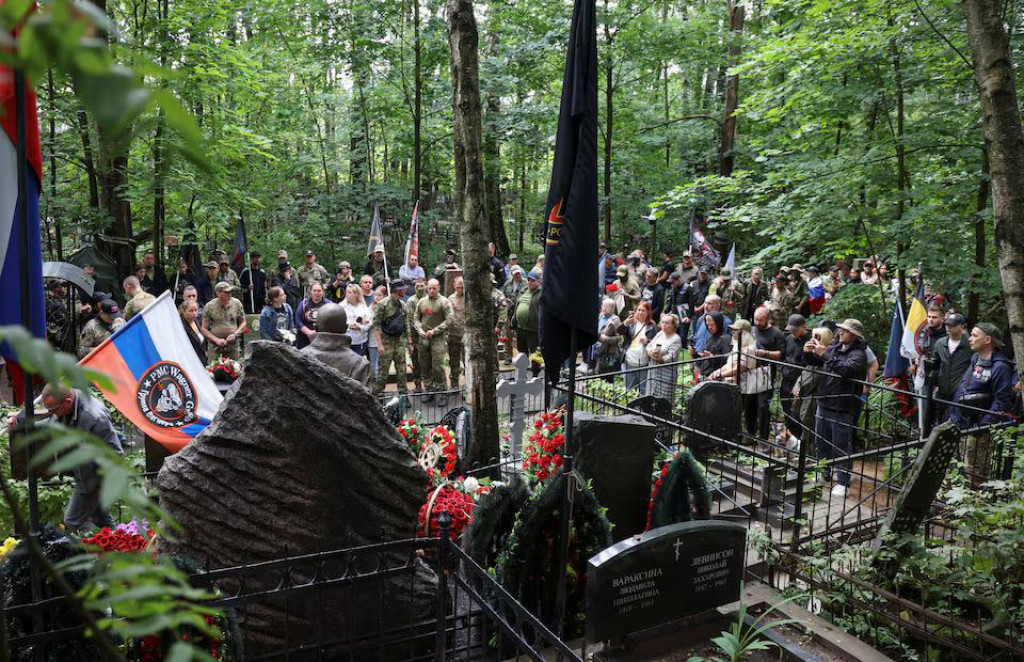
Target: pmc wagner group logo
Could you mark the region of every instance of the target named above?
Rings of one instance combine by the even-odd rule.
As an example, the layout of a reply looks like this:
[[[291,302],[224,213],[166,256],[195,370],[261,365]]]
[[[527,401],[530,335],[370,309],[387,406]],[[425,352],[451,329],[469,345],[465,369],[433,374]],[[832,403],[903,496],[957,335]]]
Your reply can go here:
[[[136,396],[138,407],[147,420],[158,427],[167,428],[179,428],[197,422],[196,408],[197,398],[194,387],[188,377],[178,364],[170,362],[158,362],[149,368],[140,380]]]

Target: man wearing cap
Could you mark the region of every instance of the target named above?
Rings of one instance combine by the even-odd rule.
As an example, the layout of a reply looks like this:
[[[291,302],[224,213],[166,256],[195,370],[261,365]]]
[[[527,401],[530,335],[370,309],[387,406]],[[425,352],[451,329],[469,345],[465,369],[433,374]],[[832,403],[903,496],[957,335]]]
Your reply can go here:
[[[515,305],[515,309],[512,318],[516,334],[516,344],[517,350],[530,356],[539,349],[539,306],[542,293],[540,276],[535,269],[526,274],[527,286],[523,291]],[[539,366],[531,361],[531,366],[534,377],[539,373]]]
[[[418,253],[410,253],[407,263],[402,265],[399,269],[398,277],[404,281],[409,287],[417,280],[426,280],[425,270],[419,264]]]
[[[927,368],[936,375],[935,398],[943,401],[952,402],[963,376],[970,366],[972,355],[970,344],[964,336],[965,317],[960,313],[952,312],[943,320],[947,335],[934,343],[931,357],[932,365]],[[934,402],[934,421],[935,426],[946,421],[950,414],[950,406],[944,402]]]
[[[447,333],[454,321],[454,313],[450,301],[440,294],[440,283],[436,278],[427,282],[427,295],[419,299],[416,305],[413,320],[413,327],[419,342],[418,349],[422,376],[428,391],[440,392],[448,390],[443,368],[444,359],[448,348]],[[445,406],[446,398],[442,395],[439,399],[439,406]],[[425,403],[432,400],[432,395],[428,394],[424,399]]]
[[[390,283],[391,294],[374,306],[373,327],[380,330],[381,345],[380,349],[381,353],[374,393],[379,395],[386,387],[390,371],[393,363],[396,374],[397,387],[400,392],[408,389],[406,358],[406,337],[405,304],[402,300],[406,289],[406,283],[401,279],[395,278]]]
[[[331,278],[327,270],[322,266],[317,263],[317,257],[314,251],[308,249],[305,254],[305,263],[297,269],[297,274],[298,280],[303,292],[308,296],[313,282],[318,282],[325,287]]]
[[[241,359],[239,340],[247,328],[244,310],[240,301],[232,296],[232,286],[223,280],[215,285],[216,298],[203,307],[201,331],[208,341],[207,358],[211,364],[223,356],[236,361]]]
[[[366,358],[360,355],[351,348],[352,340],[346,333],[348,329],[347,314],[343,307],[334,303],[327,303],[320,309],[317,321],[317,332],[311,343],[300,351],[338,370],[341,374],[361,383],[365,387],[369,387],[370,379],[370,365]]]
[[[505,282],[506,284],[511,280],[512,276],[512,267],[519,266],[519,262],[517,254],[513,254],[515,253],[509,255],[507,264],[504,269],[505,275]]]
[[[976,488],[989,479],[991,467],[991,436],[988,430],[976,428],[1009,422],[1018,411],[1019,397],[1013,388],[1018,380],[1015,364],[1000,350],[1004,345],[1001,330],[995,324],[980,321],[971,332],[969,342],[974,353],[955,394],[950,420],[962,430],[972,430],[967,436],[964,461],[972,486]]]
[[[239,276],[239,280],[242,291],[243,306],[247,314],[259,314],[266,302],[267,275],[260,265],[261,255],[260,251],[251,251],[249,267],[243,270]]]
[[[792,292],[789,287],[789,280],[785,273],[780,272],[776,275],[774,284],[771,290],[770,299],[768,306],[772,316],[772,321],[775,326],[782,326],[786,325],[789,317],[795,313],[795,302],[793,298]]]
[[[372,289],[386,284],[386,276],[387,268],[385,251],[383,245],[378,243],[373,252],[368,259],[363,271],[363,276],[370,276],[372,279]]]
[[[817,441],[817,456],[820,460],[848,456],[852,451],[853,413],[863,389],[858,380],[863,380],[867,375],[868,366],[862,323],[858,320],[850,318],[838,325],[838,339],[827,347],[813,338],[803,346],[807,365],[822,368],[826,374],[822,375],[818,387],[818,408],[815,421],[815,437]],[[851,479],[850,474],[851,464],[849,460],[838,462],[837,483],[832,490],[833,495],[845,498]],[[826,482],[831,479],[833,465],[828,465],[822,477]]]
[[[201,308],[208,302],[214,299],[216,295],[214,289],[217,282],[219,272],[219,268],[216,260],[209,260],[204,264],[205,272],[205,277],[198,278],[196,284],[199,298],[198,302]]]
[[[156,299],[154,296],[148,293],[143,290],[137,277],[133,276],[129,276],[123,280],[123,289],[127,302],[123,312],[125,321],[129,320],[136,314],[140,312]]]
[[[301,285],[295,271],[291,266],[290,262],[286,259],[282,261],[279,258],[277,273],[274,274],[271,282],[272,286],[281,287],[286,296],[286,301],[293,310],[297,308],[299,302],[302,298],[303,292]],[[279,255],[285,252],[280,250]]]
[[[115,301],[107,299],[100,302],[98,315],[90,320],[83,329],[80,335],[80,340],[77,355],[79,359],[83,358],[124,324],[120,309]]]
[[[875,270],[873,261],[867,260],[863,265],[860,277],[860,283],[868,285],[877,285],[879,282],[879,275]]]
[[[527,285],[523,268],[516,264],[511,266],[510,277],[503,289],[505,304],[499,311],[499,322],[501,333],[506,339],[503,346],[504,362],[510,366],[516,345],[514,337],[516,333],[513,322],[516,307],[521,296]]]
[[[813,338],[807,328],[805,317],[797,314],[791,314],[788,319],[785,329],[786,334],[783,360],[787,364],[781,367],[780,401],[786,427],[790,436],[799,440],[810,436],[804,434],[800,421],[799,413],[794,411],[794,401],[793,392],[796,390],[806,364],[804,350],[805,345]]]
[[[231,286],[232,295],[236,297],[240,297],[242,292],[242,288],[237,274],[234,270],[230,268],[230,263],[227,255],[222,255],[219,260],[219,270],[217,276],[216,283],[225,282]]]
[[[352,283],[352,274],[350,261],[342,261],[337,267],[337,272],[335,277],[331,280],[330,284],[326,289],[331,299],[337,301],[344,301],[346,294],[348,285]]]
[[[683,285],[688,285],[698,278],[699,268],[693,260],[692,253],[688,250],[683,255],[677,270],[681,277]]]
[[[622,320],[629,317],[632,313],[640,299],[641,293],[637,282],[632,278],[628,267],[624,264],[618,266],[616,271],[617,279],[613,285],[615,289],[608,291],[612,294],[616,304],[616,312]]]
[[[690,308],[695,318],[699,319],[706,313],[705,302],[707,297],[710,293],[711,282],[709,269],[705,265],[698,268],[696,278],[689,283],[690,287]],[[684,273],[683,278],[684,284],[686,281],[686,277]]]
[[[436,278],[443,278],[446,270],[456,270],[461,269],[456,261],[456,251],[450,248],[445,250],[445,260],[443,264],[436,265],[434,274]]]

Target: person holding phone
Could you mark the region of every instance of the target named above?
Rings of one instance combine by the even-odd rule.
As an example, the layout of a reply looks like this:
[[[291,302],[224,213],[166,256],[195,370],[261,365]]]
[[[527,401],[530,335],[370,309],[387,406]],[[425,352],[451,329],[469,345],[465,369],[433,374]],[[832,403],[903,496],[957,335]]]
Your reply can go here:
[[[342,305],[346,313],[348,323],[348,327],[345,333],[352,341],[351,349],[361,356],[366,357],[367,353],[368,332],[372,323],[370,311],[363,298],[360,287],[354,284],[349,284],[346,290],[346,298]]]

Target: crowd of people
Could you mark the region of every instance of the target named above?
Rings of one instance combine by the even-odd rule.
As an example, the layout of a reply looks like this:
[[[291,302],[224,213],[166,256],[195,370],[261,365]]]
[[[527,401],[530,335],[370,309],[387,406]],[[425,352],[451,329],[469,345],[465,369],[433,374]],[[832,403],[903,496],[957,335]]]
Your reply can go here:
[[[695,381],[724,380],[738,385],[748,439],[776,439],[792,448],[807,442],[820,458],[849,456],[869,391],[882,366],[859,319],[828,321],[826,304],[844,287],[876,286],[895,293],[899,285],[884,262],[868,258],[856,266],[837,263],[823,270],[815,265],[783,266],[768,280],[762,267],[752,268],[747,278],[737,278],[730,269],[698,265],[692,253],[684,252],[677,265],[669,252],[662,254],[661,264],[649,262],[641,250],[615,255],[602,242],[598,259],[599,339],[585,354],[589,369],[597,373],[622,373],[626,388],[675,401],[679,370],[689,364]],[[968,335],[964,315],[941,296],[927,293],[927,320],[915,340],[917,354],[904,375],[920,397],[921,423],[937,424],[949,420],[969,432],[966,459],[971,475],[987,476],[992,444],[984,426],[1015,420],[1020,408],[1020,387],[1014,363],[1003,352],[1002,330],[990,323],[978,322]],[[850,463],[839,463],[833,494],[845,494],[850,482]],[[774,431],[770,405],[777,395],[783,415]],[[807,323],[813,318],[822,322],[813,329]],[[831,471],[826,470],[821,480],[832,481]]]

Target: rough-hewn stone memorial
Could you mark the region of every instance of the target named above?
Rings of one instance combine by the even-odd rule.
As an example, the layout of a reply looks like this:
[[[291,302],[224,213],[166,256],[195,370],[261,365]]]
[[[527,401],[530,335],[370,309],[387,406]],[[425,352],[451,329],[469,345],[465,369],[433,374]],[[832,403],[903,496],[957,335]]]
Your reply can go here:
[[[281,343],[256,342],[246,370],[227,395],[214,420],[197,439],[166,461],[158,477],[162,505],[183,527],[178,539],[161,541],[161,550],[194,558],[209,570],[413,537],[428,479],[368,391],[355,381]],[[381,612],[386,624],[408,625],[413,615],[423,618],[436,598],[432,571],[417,562],[415,583],[406,575],[384,584],[383,594],[356,586],[316,600],[274,603],[271,596],[249,600],[239,608],[239,619],[248,642],[273,648],[284,642],[300,643],[304,635],[325,628],[358,631],[364,626],[374,628]],[[342,605],[337,611],[324,607],[326,599]],[[397,557],[385,559],[388,565],[407,562]]]

